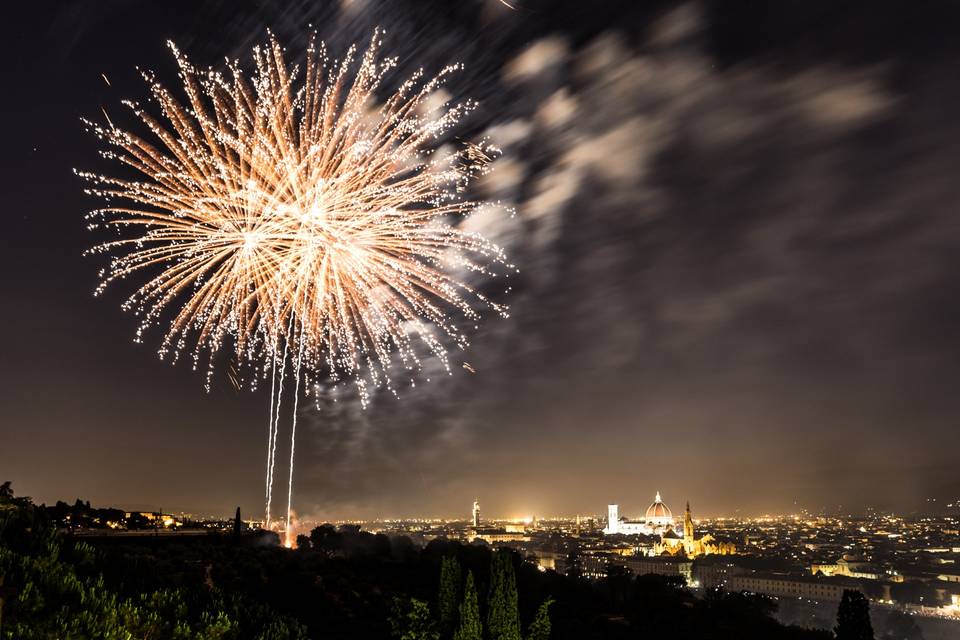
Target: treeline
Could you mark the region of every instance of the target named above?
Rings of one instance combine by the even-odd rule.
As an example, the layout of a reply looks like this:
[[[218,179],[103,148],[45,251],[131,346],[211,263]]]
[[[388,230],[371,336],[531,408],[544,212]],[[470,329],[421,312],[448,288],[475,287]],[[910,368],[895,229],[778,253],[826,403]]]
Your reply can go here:
[[[436,609],[432,611],[428,603],[412,597],[405,602],[397,599],[391,621],[392,635],[399,640],[521,640],[549,640],[551,631],[549,608],[553,601],[550,597],[541,604],[526,636],[522,635],[512,554],[505,548],[494,553],[490,572],[491,580],[485,608],[487,615],[484,623],[480,615],[481,607],[473,572],[468,570],[464,581],[459,561],[455,556],[447,556],[442,561]]]
[[[58,534],[45,509],[35,507],[28,498],[14,498],[9,483],[0,486],[0,638],[5,640],[134,639],[219,640],[250,638],[264,640],[291,640],[307,638],[305,627],[290,616],[283,615],[239,592],[221,590],[214,587],[197,589],[187,586],[172,586],[129,593],[104,579],[101,554],[87,543],[74,541]]]
[[[95,529],[109,527],[108,523],[119,523],[125,521],[125,511],[111,508],[98,509],[91,507],[90,502],[77,499],[73,505],[68,504],[62,501],[57,501],[55,505],[46,507],[47,514],[53,523],[58,526],[68,526]]]
[[[493,550],[486,546],[436,539],[421,549],[405,537],[371,534],[356,527],[324,525],[301,537],[296,551],[269,544],[248,545],[227,534],[197,539],[160,538],[108,539],[84,544],[56,533],[43,509],[36,508],[26,499],[14,498],[8,488],[0,500],[0,591],[3,600],[0,639],[16,638],[271,639],[297,638],[407,640],[548,640],[632,639],[663,636],[718,640],[827,640],[833,633],[780,625],[773,617],[776,601],[763,596],[717,591],[699,599],[686,589],[682,579],[614,572],[604,580],[588,581],[541,570],[509,549]]]

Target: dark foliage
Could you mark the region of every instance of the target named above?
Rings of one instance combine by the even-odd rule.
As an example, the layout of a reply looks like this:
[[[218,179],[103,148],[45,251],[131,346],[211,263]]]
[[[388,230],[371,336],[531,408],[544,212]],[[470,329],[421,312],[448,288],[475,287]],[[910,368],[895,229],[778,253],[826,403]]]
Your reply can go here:
[[[453,640],[482,640],[482,625],[479,610],[478,595],[476,590],[472,571],[468,572],[464,590],[464,597],[459,609],[459,625]]]
[[[874,640],[874,634],[869,613],[869,603],[866,597],[861,592],[854,590],[845,590],[838,608],[837,619],[837,624],[834,630],[837,640]]]
[[[440,582],[438,592],[438,601],[437,614],[439,622],[441,637],[445,639],[451,638],[458,624],[461,583],[461,572],[459,563],[454,555],[443,559],[440,576]]]
[[[134,563],[114,573],[127,581],[106,578],[108,564],[104,554],[92,546],[59,534],[53,526],[46,510],[35,508],[28,499],[14,498],[8,485],[0,496],[0,586],[4,588],[0,608],[0,637],[4,640],[46,640],[52,638],[174,638],[178,640],[199,640],[255,638],[261,640],[290,640],[305,637],[305,630],[295,621],[248,597],[241,591],[225,591],[193,580],[187,571],[158,577],[162,580],[133,579],[139,567]],[[147,583],[147,588],[133,589],[129,585]]]
[[[487,628],[490,640],[520,640],[520,624],[518,612],[518,596],[514,571],[513,553],[506,549],[501,549],[494,556],[491,574],[490,593],[488,599]]]

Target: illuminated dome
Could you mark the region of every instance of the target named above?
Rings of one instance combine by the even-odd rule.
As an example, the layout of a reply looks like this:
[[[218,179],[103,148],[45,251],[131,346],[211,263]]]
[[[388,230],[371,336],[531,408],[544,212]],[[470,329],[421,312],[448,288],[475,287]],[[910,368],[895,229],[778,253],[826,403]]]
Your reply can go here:
[[[658,524],[666,524],[672,522],[673,518],[671,510],[662,502],[659,492],[657,492],[654,502],[648,508],[646,512],[646,521]]]

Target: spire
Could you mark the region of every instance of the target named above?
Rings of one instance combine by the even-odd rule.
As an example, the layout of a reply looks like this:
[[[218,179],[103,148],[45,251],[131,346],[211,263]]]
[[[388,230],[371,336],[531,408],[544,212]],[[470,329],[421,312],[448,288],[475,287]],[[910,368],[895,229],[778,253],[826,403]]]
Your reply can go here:
[[[655,501],[656,503],[662,502],[661,496],[659,492],[659,491],[656,492]]]

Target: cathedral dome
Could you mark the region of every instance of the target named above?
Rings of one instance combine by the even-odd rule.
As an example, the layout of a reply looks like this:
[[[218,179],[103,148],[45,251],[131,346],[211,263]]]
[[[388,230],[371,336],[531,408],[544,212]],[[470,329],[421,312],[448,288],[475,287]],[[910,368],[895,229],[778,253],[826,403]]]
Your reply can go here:
[[[649,506],[646,512],[646,520],[652,520],[659,521],[667,519],[672,519],[672,512],[662,501],[659,492],[657,492],[654,502]]]

